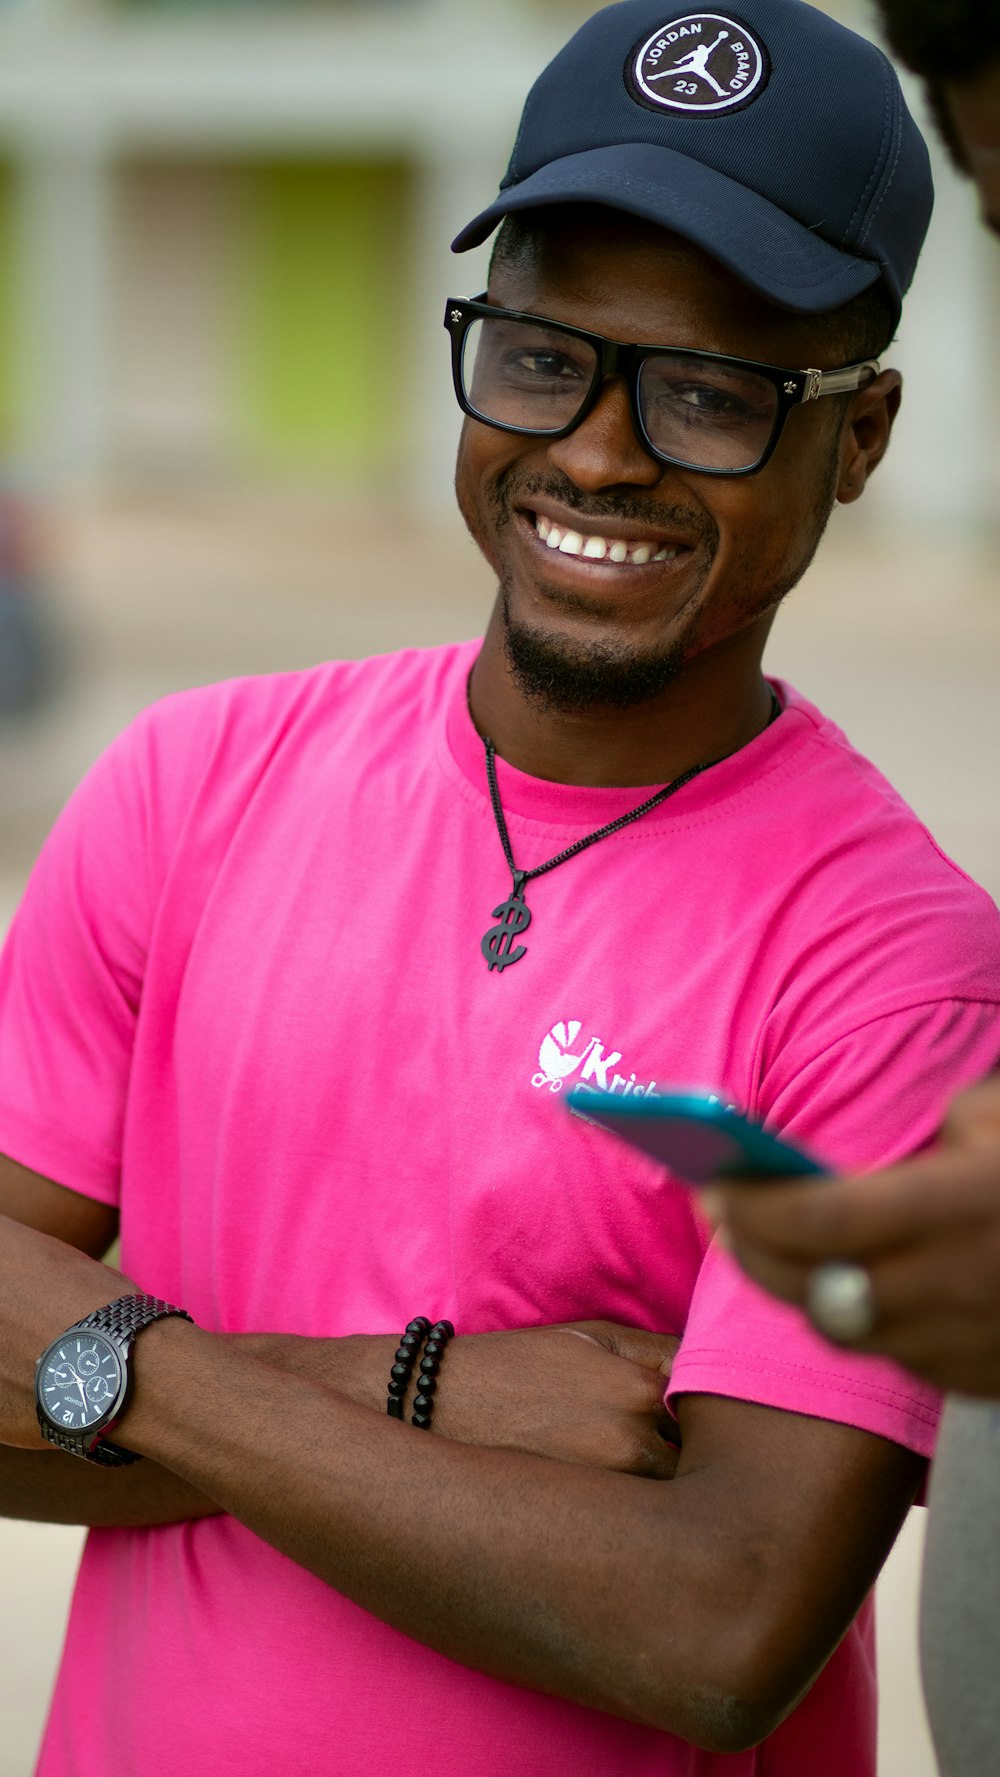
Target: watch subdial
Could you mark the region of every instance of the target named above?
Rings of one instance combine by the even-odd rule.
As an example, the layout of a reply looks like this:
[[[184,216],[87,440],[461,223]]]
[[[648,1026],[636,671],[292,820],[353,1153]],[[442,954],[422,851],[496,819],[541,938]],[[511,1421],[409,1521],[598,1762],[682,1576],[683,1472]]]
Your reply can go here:
[[[84,1392],[88,1403],[102,1411],[113,1398],[113,1390],[107,1378],[100,1374],[96,1374],[89,1377],[85,1384]]]

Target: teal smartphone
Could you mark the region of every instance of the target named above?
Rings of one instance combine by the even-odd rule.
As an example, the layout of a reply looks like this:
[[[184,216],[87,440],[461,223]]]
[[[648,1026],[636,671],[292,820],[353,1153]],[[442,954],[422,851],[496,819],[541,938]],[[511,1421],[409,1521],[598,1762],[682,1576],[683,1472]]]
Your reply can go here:
[[[607,1128],[664,1165],[685,1182],[702,1185],[717,1177],[745,1183],[825,1174],[827,1169],[807,1152],[779,1138],[713,1094],[667,1093],[652,1097],[621,1097],[613,1093],[579,1088],[568,1093],[566,1103],[574,1114]]]

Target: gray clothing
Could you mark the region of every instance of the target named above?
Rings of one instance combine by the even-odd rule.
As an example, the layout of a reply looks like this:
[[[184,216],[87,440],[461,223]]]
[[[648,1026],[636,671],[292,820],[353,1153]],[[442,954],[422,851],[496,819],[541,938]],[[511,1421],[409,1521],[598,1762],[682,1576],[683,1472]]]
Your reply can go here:
[[[948,1401],[931,1483],[929,1520],[921,1605],[921,1656],[926,1699],[942,1777],[992,1777],[1000,1772],[1000,1402],[980,1402],[954,1397]]]

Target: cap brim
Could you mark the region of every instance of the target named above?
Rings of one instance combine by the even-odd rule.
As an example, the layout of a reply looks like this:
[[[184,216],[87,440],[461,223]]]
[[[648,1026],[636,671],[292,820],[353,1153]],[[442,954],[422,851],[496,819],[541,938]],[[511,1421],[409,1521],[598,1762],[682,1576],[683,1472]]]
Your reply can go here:
[[[822,313],[839,308],[875,283],[882,273],[879,264],[843,252],[745,186],[675,150],[646,144],[625,144],[577,154],[548,164],[507,191],[463,229],[451,246],[459,253],[482,244],[506,215],[522,210],[577,203],[594,203],[631,214],[668,229],[705,250],[744,283],[778,305],[800,313]]]

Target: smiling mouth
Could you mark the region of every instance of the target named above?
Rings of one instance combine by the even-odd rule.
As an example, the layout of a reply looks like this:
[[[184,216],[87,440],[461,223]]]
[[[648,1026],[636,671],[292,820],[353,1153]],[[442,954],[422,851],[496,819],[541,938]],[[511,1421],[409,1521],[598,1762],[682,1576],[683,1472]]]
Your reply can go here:
[[[554,523],[541,514],[526,514],[538,538],[549,550],[569,557],[624,566],[641,566],[673,560],[687,551],[678,546],[662,545],[656,539],[629,541],[618,538],[608,538],[598,533],[587,534]]]

